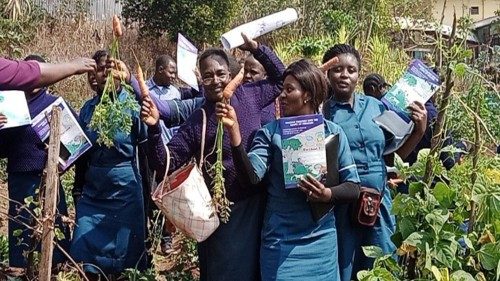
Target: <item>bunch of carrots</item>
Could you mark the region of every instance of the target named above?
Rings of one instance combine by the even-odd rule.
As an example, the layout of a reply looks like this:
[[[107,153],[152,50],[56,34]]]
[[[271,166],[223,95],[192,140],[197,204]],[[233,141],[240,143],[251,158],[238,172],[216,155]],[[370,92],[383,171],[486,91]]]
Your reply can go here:
[[[99,104],[96,107],[89,126],[98,133],[98,137],[97,142],[111,148],[114,144],[113,140],[118,133],[130,134],[132,126],[132,112],[139,112],[139,107],[133,95],[133,89],[125,81],[126,78],[119,64],[116,60],[119,60],[119,39],[123,34],[120,21],[116,15],[113,18],[113,40],[110,49],[110,61],[114,62],[114,68],[108,72],[103,92],[101,95]],[[117,93],[118,90],[115,86],[115,79],[120,79],[120,88],[129,93],[124,99],[119,100]]]

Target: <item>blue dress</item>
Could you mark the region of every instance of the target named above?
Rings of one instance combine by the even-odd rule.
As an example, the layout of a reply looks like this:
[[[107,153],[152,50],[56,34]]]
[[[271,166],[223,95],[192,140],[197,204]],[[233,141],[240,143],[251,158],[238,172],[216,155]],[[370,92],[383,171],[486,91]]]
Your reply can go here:
[[[261,275],[263,281],[268,280],[312,280],[316,281],[327,280],[339,280],[339,276],[337,260],[337,239],[334,215],[326,216],[316,223],[313,219],[309,205],[306,201],[306,195],[298,189],[285,189],[283,175],[281,137],[277,132],[279,128],[279,121],[273,121],[257,132],[248,156],[257,175],[261,180],[268,175],[269,182],[267,189],[267,202],[261,238],[261,251],[260,255]],[[325,135],[340,134],[338,163],[339,161],[340,182],[349,181],[358,184],[359,180],[353,158],[349,149],[346,136],[341,128],[329,121],[325,121]]]
[[[22,126],[0,130],[0,158],[7,158],[8,185],[9,199],[9,216],[16,219],[8,219],[9,253],[9,266],[23,268],[27,267],[27,259],[24,253],[35,250],[40,251],[40,243],[36,244],[32,238],[33,232],[24,225],[34,225],[33,218],[27,210],[21,207],[25,202],[25,198],[33,197],[34,201],[38,201],[37,192],[40,186],[47,159],[47,151],[44,144],[31,126]],[[65,238],[57,242],[65,251],[69,251],[70,239],[70,231],[68,226],[62,223],[61,215],[68,216],[66,202],[63,187],[59,183],[59,198],[57,208],[58,215],[54,224],[63,232]],[[31,118],[33,118],[58,98],[50,94],[47,89],[42,89],[27,102]],[[53,264],[60,263],[66,260],[66,256],[57,248],[54,249]],[[29,207],[32,213],[35,207],[32,203]],[[13,234],[20,230],[23,231],[19,236]]]
[[[383,200],[375,226],[370,228],[351,225],[351,213],[348,205],[338,206],[334,211],[338,233],[339,249],[339,263],[341,280],[346,281],[354,279],[358,271],[372,268],[373,260],[366,257],[362,251],[362,246],[374,245],[380,247],[386,253],[392,253],[396,248],[390,239],[395,229],[395,218],[390,214],[392,203],[390,192],[386,186],[386,167],[383,156],[386,145],[390,140],[385,135],[381,128],[372,120],[386,110],[382,103],[374,98],[359,94],[355,94],[353,108],[349,104],[337,102],[331,99],[326,101],[323,107],[325,118],[334,122],[342,127],[348,138],[351,151],[355,161],[361,182],[361,186],[375,188],[383,193]]]
[[[127,268],[136,268],[142,271],[145,267],[145,231],[144,210],[141,179],[136,162],[136,148],[139,143],[146,140],[146,127],[140,120],[137,112],[132,113],[133,126],[130,134],[118,133],[114,140],[114,147],[109,148],[96,144],[97,133],[88,127],[95,108],[101,98],[97,96],[85,103],[80,113],[80,120],[82,127],[94,146],[88,153],[88,166],[85,175],[82,197],[78,202],[76,208],[76,226],[71,248],[71,254],[76,261],[88,264],[83,269],[89,272],[100,273],[97,267],[107,274],[113,274],[122,272]],[[127,93],[123,91],[118,94],[118,99],[122,100],[126,97]]]

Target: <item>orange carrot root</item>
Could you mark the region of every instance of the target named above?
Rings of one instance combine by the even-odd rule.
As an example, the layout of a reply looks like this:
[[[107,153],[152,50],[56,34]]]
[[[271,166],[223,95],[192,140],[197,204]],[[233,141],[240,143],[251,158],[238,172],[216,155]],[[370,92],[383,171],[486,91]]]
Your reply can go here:
[[[120,21],[117,15],[114,15],[113,18],[113,32],[115,37],[121,37],[123,34]]]
[[[237,88],[239,86],[242,84],[244,69],[242,68],[238,74],[227,84],[223,91],[223,95],[224,99],[229,100],[232,96]]]
[[[337,63],[339,62],[339,61],[338,57],[334,57],[319,67],[320,70],[324,72],[326,72],[330,69]]]

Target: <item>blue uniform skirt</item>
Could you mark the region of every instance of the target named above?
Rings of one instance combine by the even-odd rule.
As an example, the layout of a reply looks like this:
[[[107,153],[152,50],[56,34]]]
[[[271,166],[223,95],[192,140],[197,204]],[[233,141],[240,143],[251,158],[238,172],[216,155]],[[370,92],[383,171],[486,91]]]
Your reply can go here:
[[[228,223],[221,223],[217,230],[206,240],[198,244],[198,251],[200,263],[200,281],[256,281],[260,280],[259,266],[259,257],[260,237],[265,199],[265,194],[263,192],[234,203],[231,207],[231,213]]]
[[[389,188],[385,187],[384,195],[376,222],[373,227],[366,227],[353,224],[351,219],[352,215],[352,204],[336,206],[335,210],[336,224],[338,233],[339,255],[339,264],[341,280],[344,281],[357,280],[356,275],[358,271],[371,269],[373,266],[374,259],[366,257],[362,250],[362,246],[376,246],[381,248],[386,255],[394,252],[395,246],[391,240],[391,236],[395,233],[395,219],[390,213],[392,206],[392,201]],[[385,185],[385,173],[380,172],[364,173],[359,174],[362,186],[374,186],[366,183],[376,183],[383,186]],[[383,187],[375,187],[382,191]]]
[[[93,273],[118,274],[129,268],[136,268],[143,271],[146,265],[144,209],[141,182],[141,178],[132,162],[124,162],[110,167],[101,167],[91,166],[86,174],[86,183],[83,189],[83,194],[76,207],[77,223],[74,233],[71,249],[71,253],[76,262],[84,262],[84,270]]]
[[[29,225],[33,225],[33,219],[29,212],[23,209],[20,209],[21,205],[25,205],[24,199],[28,197],[32,196],[35,201],[37,200],[36,189],[40,188],[41,178],[41,172],[12,172],[8,174],[8,184],[9,198],[14,201],[9,201],[9,216],[16,220],[9,219],[8,225],[9,247],[9,266],[14,267],[27,268],[27,258],[23,256],[23,252],[34,251],[32,250],[40,251],[40,245],[35,245],[33,240],[31,239],[32,233],[23,223]],[[69,243],[70,236],[69,227],[62,224],[61,215],[68,216],[64,191],[60,183],[57,209],[58,215],[55,221],[55,226],[61,230],[65,238],[57,242],[65,251],[69,250]],[[55,247],[53,258],[53,264],[64,262],[67,258]],[[16,231],[23,230],[20,236],[13,236]],[[33,203],[29,207],[33,213],[34,207]]]
[[[337,257],[337,239],[333,214],[326,216],[316,223],[313,219],[308,204],[287,204],[283,202],[279,204],[269,202],[267,208],[262,233],[261,256],[260,260],[261,264],[262,280],[301,281],[305,280],[318,281],[334,281],[339,280]]]

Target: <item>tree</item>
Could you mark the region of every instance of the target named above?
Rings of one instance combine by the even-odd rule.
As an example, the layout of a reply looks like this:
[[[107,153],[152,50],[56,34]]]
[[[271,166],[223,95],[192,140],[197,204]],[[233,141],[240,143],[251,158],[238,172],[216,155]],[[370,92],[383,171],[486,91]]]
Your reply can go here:
[[[242,4],[242,0],[221,0],[217,1],[205,0],[177,0],[173,1],[155,0],[123,0],[123,16],[130,22],[137,22],[143,35],[151,35],[156,37],[166,34],[171,40],[175,40],[178,32],[183,33],[199,45],[206,43],[213,44],[218,41],[220,35],[229,30],[231,24],[235,17],[239,12]]]

